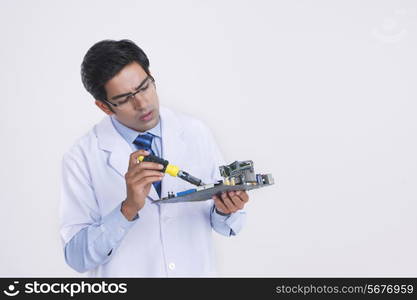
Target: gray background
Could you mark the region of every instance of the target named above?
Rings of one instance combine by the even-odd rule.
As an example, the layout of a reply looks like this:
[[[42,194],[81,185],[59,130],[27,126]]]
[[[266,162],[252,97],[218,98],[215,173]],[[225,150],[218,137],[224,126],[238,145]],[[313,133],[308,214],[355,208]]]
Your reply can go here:
[[[272,172],[280,184],[251,192],[251,201],[247,206],[248,222],[240,235],[229,239],[215,235],[220,276],[417,276],[417,223],[416,212],[417,146],[416,139],[417,1],[130,1],[4,1],[0,3],[0,81],[1,87],[0,208],[0,276],[79,276],[65,264],[58,232],[58,214],[61,157],[71,144],[104,116],[80,82],[79,67],[84,54],[93,43],[103,39],[132,39],[148,53],[157,83],[161,104],[195,116],[206,122],[213,131],[228,161],[253,159],[257,172]]]

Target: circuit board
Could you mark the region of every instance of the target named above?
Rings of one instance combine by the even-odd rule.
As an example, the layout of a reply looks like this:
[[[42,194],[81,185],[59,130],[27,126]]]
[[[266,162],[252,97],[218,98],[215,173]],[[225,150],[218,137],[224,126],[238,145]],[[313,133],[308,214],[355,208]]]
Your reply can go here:
[[[172,193],[167,197],[162,198],[154,201],[154,203],[169,203],[188,202],[203,201],[211,199],[213,195],[217,195],[227,191],[235,191],[242,190],[246,191],[254,189],[262,188],[268,186],[273,185],[274,181],[271,175],[267,174],[268,181],[267,179],[262,182],[255,182],[232,185],[229,185],[222,183],[213,184],[201,187],[195,189],[191,189],[178,193],[174,196]]]

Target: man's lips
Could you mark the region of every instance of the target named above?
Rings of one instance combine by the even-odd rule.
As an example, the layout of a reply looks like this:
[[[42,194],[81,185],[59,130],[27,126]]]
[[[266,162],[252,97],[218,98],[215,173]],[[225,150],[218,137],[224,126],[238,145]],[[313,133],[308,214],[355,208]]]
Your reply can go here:
[[[153,111],[151,111],[145,114],[140,117],[140,120],[145,121],[149,120],[152,116]]]

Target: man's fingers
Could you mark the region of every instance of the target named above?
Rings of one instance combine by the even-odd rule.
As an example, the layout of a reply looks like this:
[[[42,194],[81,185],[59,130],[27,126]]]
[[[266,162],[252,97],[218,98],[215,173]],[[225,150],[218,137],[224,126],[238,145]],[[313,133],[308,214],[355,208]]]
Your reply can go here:
[[[217,196],[213,196],[213,199],[215,203],[215,205],[217,209],[218,210],[223,213],[227,214],[231,213],[230,212],[224,204],[221,199],[220,200]]]
[[[226,193],[222,193],[221,196],[221,198],[223,202],[230,212],[234,212],[239,208],[235,207],[235,206],[229,197]]]
[[[229,198],[234,205],[237,209],[242,209],[244,207],[244,203],[242,199],[237,195],[235,191],[230,191],[228,194]]]
[[[155,170],[160,171],[162,170],[164,166],[160,164],[153,162],[141,162],[138,164],[136,164],[131,167],[130,167],[129,171],[138,172],[141,170]]]
[[[147,177],[142,178],[135,184],[140,184],[145,186],[154,182],[161,181],[162,177],[160,176],[149,176]]]
[[[137,164],[137,157],[142,156],[146,156],[150,154],[151,153],[145,150],[139,150],[134,152],[133,151],[130,155],[129,162],[129,168],[132,167]]]
[[[246,204],[249,200],[249,196],[247,192],[245,191],[238,190],[237,192],[236,190],[236,194],[241,200],[242,201]]]
[[[126,179],[132,178],[130,179],[135,180],[135,178],[141,179],[139,178],[153,176],[158,176],[163,177],[164,175],[164,173],[160,172],[160,171],[140,169],[141,170],[133,170],[129,171],[126,175]]]

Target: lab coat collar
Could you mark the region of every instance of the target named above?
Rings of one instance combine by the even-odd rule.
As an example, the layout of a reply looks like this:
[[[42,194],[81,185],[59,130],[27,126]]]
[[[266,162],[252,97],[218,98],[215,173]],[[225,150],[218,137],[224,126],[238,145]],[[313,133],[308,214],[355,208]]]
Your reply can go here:
[[[95,129],[98,141],[99,148],[110,153],[109,154],[108,165],[115,170],[124,178],[125,175],[128,169],[129,157],[132,151],[129,144],[126,141],[117,131],[113,125],[110,116],[106,116],[101,122],[96,125]],[[184,129],[180,119],[174,112],[167,108],[160,106],[160,116],[162,140],[162,144],[163,158],[176,165],[180,165],[185,157],[184,155],[185,149],[185,143],[183,139],[183,133]],[[169,184],[164,184],[176,178],[168,178],[171,176],[165,176],[162,182],[161,198],[167,195],[167,186],[172,186]],[[148,197],[154,200],[160,198],[152,184],[150,193]]]

